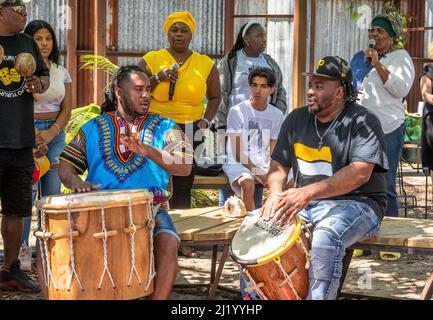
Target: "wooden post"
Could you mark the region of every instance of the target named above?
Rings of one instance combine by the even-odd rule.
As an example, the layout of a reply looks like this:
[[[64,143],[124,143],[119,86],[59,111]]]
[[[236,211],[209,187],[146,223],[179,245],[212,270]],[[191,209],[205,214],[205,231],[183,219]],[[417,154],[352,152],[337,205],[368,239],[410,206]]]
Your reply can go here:
[[[292,100],[293,108],[299,107],[304,105],[306,92],[305,83],[305,77],[301,74],[306,71],[306,53],[307,41],[306,37],[307,25],[307,1],[301,0],[295,0],[294,23],[294,57],[293,80],[293,85]]]
[[[225,22],[224,43],[224,50],[226,54],[230,51],[234,44],[234,6],[235,8],[234,1],[236,0],[226,0],[225,3]]]
[[[78,19],[78,5],[77,0],[67,0],[67,29],[67,47],[66,66],[71,76],[72,80],[72,106],[74,109],[77,105],[77,83],[78,79],[77,72],[78,74],[77,57],[77,43],[78,35],[77,37]]]
[[[119,22],[118,18],[119,8],[119,0],[109,0],[108,4],[109,16],[111,18],[108,24],[109,40],[109,51],[118,51],[118,26]],[[108,57],[113,64],[118,64],[118,59],[117,55],[112,55]]]
[[[106,36],[106,29],[107,23],[106,19],[107,13],[107,5],[106,0],[94,0],[95,9],[94,14],[95,14],[94,19],[94,29],[96,32],[94,36],[94,54],[106,57],[107,53]],[[105,87],[105,80],[106,78],[104,73],[100,71],[94,71],[94,102],[99,105],[101,105],[103,101],[103,91]]]
[[[312,0],[311,3],[311,18],[310,31],[310,35],[309,64],[308,68],[307,68],[309,72],[312,72],[316,63],[315,60],[315,37],[316,17],[316,0]]]

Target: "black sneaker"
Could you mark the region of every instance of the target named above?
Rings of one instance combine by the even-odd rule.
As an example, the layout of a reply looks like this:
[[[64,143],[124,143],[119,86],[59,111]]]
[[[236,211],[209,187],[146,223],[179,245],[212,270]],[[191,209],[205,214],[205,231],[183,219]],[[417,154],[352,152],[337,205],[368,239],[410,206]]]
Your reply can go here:
[[[0,270],[0,290],[14,291],[18,291],[26,293],[37,293],[41,290],[37,283],[31,280],[20,268],[20,261],[16,260],[11,266],[9,271],[5,270]]]

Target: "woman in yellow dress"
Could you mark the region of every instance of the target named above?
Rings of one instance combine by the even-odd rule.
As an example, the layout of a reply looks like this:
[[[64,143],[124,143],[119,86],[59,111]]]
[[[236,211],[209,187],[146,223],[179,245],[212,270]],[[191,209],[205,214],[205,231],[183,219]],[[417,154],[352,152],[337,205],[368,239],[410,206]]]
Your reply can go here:
[[[202,134],[196,132],[201,129],[207,129],[218,110],[221,99],[221,92],[218,72],[214,63],[208,56],[197,53],[189,48],[196,25],[195,19],[189,11],[171,13],[164,23],[164,30],[167,35],[169,47],[160,50],[148,52],[138,64],[142,69],[146,71],[150,78],[152,97],[150,111],[174,120],[185,133],[187,137],[192,143],[195,150],[202,142]],[[173,194],[170,204],[172,208],[189,208],[191,201],[191,190],[194,178],[194,169],[189,177],[181,177],[173,176]],[[174,85],[173,96],[169,95],[170,87]]]

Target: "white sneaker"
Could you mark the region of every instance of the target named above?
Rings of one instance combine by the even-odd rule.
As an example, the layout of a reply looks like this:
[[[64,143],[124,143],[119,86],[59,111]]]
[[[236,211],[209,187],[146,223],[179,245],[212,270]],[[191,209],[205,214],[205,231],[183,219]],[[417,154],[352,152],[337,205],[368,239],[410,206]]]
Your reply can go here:
[[[27,246],[24,244],[23,243],[20,249],[19,256],[21,270],[26,271],[31,271],[32,259],[32,253],[31,248]]]

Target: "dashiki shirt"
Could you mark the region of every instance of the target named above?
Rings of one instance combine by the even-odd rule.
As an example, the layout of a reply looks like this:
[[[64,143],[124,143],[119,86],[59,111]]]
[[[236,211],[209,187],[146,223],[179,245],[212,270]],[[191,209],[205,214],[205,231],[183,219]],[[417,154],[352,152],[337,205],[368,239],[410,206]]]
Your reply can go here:
[[[81,175],[88,169],[87,181],[102,185],[101,190],[110,189],[146,189],[154,195],[154,204],[161,204],[167,201],[170,196],[169,188],[170,180],[170,174],[147,157],[126,150],[124,146],[120,144],[120,138],[125,135],[132,136],[144,143],[158,149],[164,150],[173,155],[180,152],[189,157],[193,156],[192,146],[185,139],[182,130],[177,127],[175,122],[170,119],[162,117],[156,114],[149,113],[144,116],[135,118],[131,123],[123,120],[113,112],[108,112],[87,122],[75,137],[65,149],[60,158],[74,166]]]

